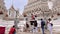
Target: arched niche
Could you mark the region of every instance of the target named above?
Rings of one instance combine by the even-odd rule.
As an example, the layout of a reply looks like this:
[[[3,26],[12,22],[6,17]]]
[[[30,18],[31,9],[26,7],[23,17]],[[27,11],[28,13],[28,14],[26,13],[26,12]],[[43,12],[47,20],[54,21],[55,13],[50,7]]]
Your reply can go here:
[[[0,11],[0,15],[4,14],[2,13],[4,12]]]

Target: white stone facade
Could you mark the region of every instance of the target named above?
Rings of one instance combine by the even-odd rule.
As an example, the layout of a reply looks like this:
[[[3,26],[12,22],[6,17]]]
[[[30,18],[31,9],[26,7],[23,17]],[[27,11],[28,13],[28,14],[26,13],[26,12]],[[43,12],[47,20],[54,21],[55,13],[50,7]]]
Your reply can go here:
[[[28,0],[28,4],[25,6],[25,8],[24,8],[24,13],[23,14],[26,14],[27,16],[31,16],[31,14],[33,14],[36,15],[37,14],[37,17],[39,20],[40,18],[47,17],[47,19],[52,17],[51,17],[53,15],[54,17],[52,18],[53,19],[53,30],[56,30],[56,31],[60,30],[59,28],[60,28],[59,21],[60,21],[60,18],[59,18],[60,16],[57,15],[57,13],[59,13],[60,12],[60,0]],[[52,1],[53,2],[53,7],[52,7],[52,10],[49,9],[49,7],[48,7],[48,1]],[[57,20],[54,20],[54,19],[57,19]],[[43,14],[43,12],[45,13]],[[28,17],[28,18],[30,18]],[[58,18],[58,19],[57,18]],[[58,29],[58,30],[57,30]]]
[[[4,14],[0,14],[1,15],[3,15],[3,17],[2,18],[7,15],[7,10],[5,6],[4,0],[0,0],[0,13],[2,12]]]
[[[38,18],[39,17],[43,16],[41,17],[45,16],[43,15],[47,16],[51,17],[53,14],[53,16],[58,14],[56,13],[60,13],[59,6],[60,6],[59,2],[60,2],[59,0],[28,0],[28,3],[25,7],[23,15],[24,14],[30,15],[33,14],[37,14]],[[48,5],[48,1],[51,1],[53,3],[52,10],[50,10]],[[43,13],[44,11],[44,15]]]
[[[8,13],[9,17],[11,17],[15,18],[16,16],[16,11],[13,6],[13,4],[10,9],[9,8]]]

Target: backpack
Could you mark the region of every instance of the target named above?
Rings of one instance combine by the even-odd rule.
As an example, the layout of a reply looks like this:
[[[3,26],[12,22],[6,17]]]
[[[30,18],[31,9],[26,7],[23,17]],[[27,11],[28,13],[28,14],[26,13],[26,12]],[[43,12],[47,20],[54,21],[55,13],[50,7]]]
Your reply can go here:
[[[45,21],[43,21],[43,27],[45,25]]]
[[[41,24],[43,27],[45,25],[45,21],[42,21]]]

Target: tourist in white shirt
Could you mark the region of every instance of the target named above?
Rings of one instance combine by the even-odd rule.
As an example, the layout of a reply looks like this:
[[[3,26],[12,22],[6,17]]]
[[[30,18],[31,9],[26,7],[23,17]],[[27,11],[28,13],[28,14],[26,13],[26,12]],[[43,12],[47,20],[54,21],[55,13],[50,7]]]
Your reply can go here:
[[[53,25],[50,18],[48,20],[47,26],[50,33],[51,34],[52,34],[52,27]]]

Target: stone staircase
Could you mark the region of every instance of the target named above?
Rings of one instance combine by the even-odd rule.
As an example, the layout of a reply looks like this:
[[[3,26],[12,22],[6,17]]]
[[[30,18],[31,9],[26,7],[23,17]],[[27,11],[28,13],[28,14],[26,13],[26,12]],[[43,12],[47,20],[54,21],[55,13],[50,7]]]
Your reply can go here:
[[[6,27],[5,34],[8,34],[10,28],[14,25],[14,21],[7,21],[0,19],[0,26],[2,26]],[[53,33],[56,34],[58,34],[56,33],[60,34],[60,19],[56,19],[58,20],[53,20]],[[18,31],[17,34],[34,34],[31,32],[22,32]],[[36,33],[38,34],[42,33],[40,32]],[[48,32],[49,31],[45,32],[48,33]],[[22,23],[22,22],[21,21],[21,23]],[[20,27],[20,24],[19,25]]]
[[[60,18],[56,20],[54,20],[52,21],[53,25],[53,34],[60,34]],[[43,34],[40,32],[36,32],[38,33],[34,32],[36,33],[28,32],[19,32],[16,34]],[[45,31],[46,34],[49,34],[49,31]],[[38,22],[40,22],[39,20]]]
[[[60,18],[56,20],[55,20],[51,23],[53,23],[53,30],[57,32],[60,31]]]

